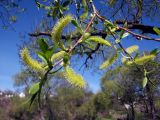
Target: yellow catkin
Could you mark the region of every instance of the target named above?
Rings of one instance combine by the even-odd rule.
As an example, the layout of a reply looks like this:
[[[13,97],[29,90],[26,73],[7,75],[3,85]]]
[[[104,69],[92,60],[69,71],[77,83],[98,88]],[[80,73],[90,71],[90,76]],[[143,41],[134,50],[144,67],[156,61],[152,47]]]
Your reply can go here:
[[[121,61],[123,62],[121,63],[126,63],[127,61],[128,60],[124,57],[122,57]]]
[[[65,51],[62,51],[58,52],[52,55],[51,60],[53,62],[61,58],[65,55]]]
[[[146,63],[151,60],[152,60],[157,56],[153,55],[146,55],[135,59],[133,63],[133,61],[127,61],[126,64],[129,65],[133,65],[131,64],[135,63],[139,65],[142,65]]]
[[[135,59],[135,63],[139,65],[142,65],[149,61],[154,59],[155,57],[155,55],[148,55]]]
[[[140,48],[136,45],[135,45],[128,47],[126,50],[127,53],[131,54],[139,49]]]
[[[115,54],[110,58],[103,63],[102,64],[100,67],[100,69],[104,69],[108,67],[114,63],[118,58],[118,54],[117,53]]]
[[[92,36],[90,37],[86,40],[91,41],[98,43],[103,44],[107,46],[111,46],[111,43],[108,41],[100,37],[96,36]]]
[[[61,49],[65,49],[63,42],[61,41],[61,37],[63,29],[70,23],[73,18],[71,15],[68,15],[60,19],[58,23],[55,23],[57,24],[53,27],[52,32],[51,34],[54,41],[55,42],[58,44]]]
[[[67,81],[71,84],[77,87],[84,88],[86,85],[86,83],[82,76],[78,74],[76,74],[72,68],[66,67],[65,69],[64,76]]]
[[[31,58],[31,55],[30,57],[29,52],[27,48],[25,46],[25,48],[21,50],[20,54],[23,61],[23,62],[33,70],[38,72],[42,72],[44,70],[42,66],[42,64],[35,60]]]

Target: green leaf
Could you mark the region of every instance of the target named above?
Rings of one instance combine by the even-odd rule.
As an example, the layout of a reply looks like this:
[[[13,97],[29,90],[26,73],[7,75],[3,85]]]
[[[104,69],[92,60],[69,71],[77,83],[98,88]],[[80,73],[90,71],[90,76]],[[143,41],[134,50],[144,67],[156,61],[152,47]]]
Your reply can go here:
[[[30,87],[29,92],[29,94],[35,94],[37,91],[38,93],[38,91],[40,88],[40,82],[38,82],[34,84]]]
[[[136,45],[135,45],[128,47],[126,50],[127,53],[131,54],[139,49],[140,48]]]
[[[153,29],[159,36],[160,34],[160,30],[158,28],[154,27]]]
[[[50,59],[53,53],[53,51],[51,50],[47,50],[49,51],[46,51],[45,55],[47,59]]]
[[[126,32],[126,33],[123,34],[121,38],[124,38],[130,35],[130,34]]]
[[[108,67],[114,63],[118,58],[118,54],[117,53],[115,54],[110,58],[103,63],[99,68],[102,69],[104,69]]]
[[[94,44],[93,44],[89,41],[84,41],[86,45],[87,43],[87,45],[90,49],[94,50],[95,48]]]
[[[135,56],[134,59],[134,60],[138,58],[139,56],[139,52],[137,51]]]
[[[85,9],[85,11],[80,17],[81,20],[85,20],[88,15],[88,7],[86,11]]]
[[[79,27],[79,26],[76,20],[73,19],[71,22],[75,27]]]
[[[82,4],[84,8],[84,12],[80,17],[81,20],[87,19],[86,18],[88,15],[88,7],[86,1],[87,0],[82,0]]]
[[[30,104],[29,106],[30,108],[35,99],[38,93],[34,93],[36,94],[33,94],[29,100]]]
[[[69,63],[70,57],[68,54],[65,54],[63,58],[64,67],[65,65],[66,67]]]
[[[120,39],[118,37],[115,41],[117,44],[120,43]]]
[[[108,41],[100,37],[96,36],[92,36],[90,37],[86,40],[91,41],[98,43],[103,44],[107,46],[111,46],[111,43]]]
[[[36,53],[40,59],[41,58],[46,64],[48,60],[47,59],[44,53],[40,52],[36,52]]]
[[[82,35],[83,31],[76,20],[73,19],[71,22],[76,28],[78,28],[79,31]]]
[[[146,77],[144,77],[143,82],[142,86],[143,84],[143,88],[145,88],[148,82],[148,78]]]
[[[157,48],[153,50],[149,53],[151,54],[154,55],[156,55],[160,52]]]
[[[48,50],[48,45],[44,39],[43,38],[39,38],[41,39],[38,39],[39,46],[41,51],[44,53]]]
[[[108,20],[105,20],[104,25],[107,27],[115,28],[116,27],[113,23]]]

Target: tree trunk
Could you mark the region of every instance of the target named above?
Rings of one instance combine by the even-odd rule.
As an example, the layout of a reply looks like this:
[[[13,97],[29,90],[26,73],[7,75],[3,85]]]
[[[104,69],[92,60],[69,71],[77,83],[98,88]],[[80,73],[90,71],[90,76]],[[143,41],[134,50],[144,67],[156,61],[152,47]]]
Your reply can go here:
[[[154,118],[155,108],[153,98],[154,97],[149,84],[147,84],[146,88],[147,98],[148,102],[149,106],[148,104],[149,108],[149,116],[153,119]]]

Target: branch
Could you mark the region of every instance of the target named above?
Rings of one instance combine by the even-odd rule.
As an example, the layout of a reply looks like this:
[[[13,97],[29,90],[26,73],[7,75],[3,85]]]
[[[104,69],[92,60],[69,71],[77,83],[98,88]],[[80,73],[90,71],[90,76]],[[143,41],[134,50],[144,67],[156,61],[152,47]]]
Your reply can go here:
[[[145,25],[141,24],[138,23],[138,21],[136,22],[125,21],[127,22],[127,28],[130,29],[137,29],[142,31],[142,33],[148,33],[157,35],[157,33],[153,30],[154,26]],[[126,22],[122,20],[116,20],[115,23],[119,24],[123,24]],[[160,29],[160,28],[159,27],[159,29]]]
[[[51,37],[51,32],[36,32],[34,33],[29,33],[28,35],[32,37],[46,36]],[[90,34],[94,36],[94,35],[103,36],[107,35],[107,33],[103,31],[97,31],[90,33]],[[71,38],[72,39],[76,39],[80,38],[81,35],[76,35]],[[62,35],[61,39],[67,39],[67,36],[66,35]]]
[[[152,40],[160,42],[160,38],[154,38],[147,36],[135,33],[136,32],[133,32],[130,30],[126,28],[122,27],[119,26],[118,28],[119,30],[123,30],[129,33],[134,36],[138,39],[142,39],[141,38],[148,40]]]
[[[127,28],[121,27],[119,25],[118,30],[123,30],[129,33],[134,36],[138,39],[141,39],[142,38],[146,40],[153,40],[159,42],[160,42],[160,38],[154,38],[147,36],[135,33],[136,32],[133,32]],[[33,37],[46,36],[51,37],[51,33],[49,32],[38,32],[34,33],[29,33],[29,36]],[[102,36],[107,35],[107,33],[103,31],[94,31],[96,32],[92,32],[91,35],[92,35],[95,36],[93,35]],[[77,36],[74,36],[70,39],[76,39],[80,37],[78,34]],[[63,35],[62,34],[62,39],[67,39],[67,36]]]
[[[160,42],[160,38],[154,38],[143,35],[135,33],[136,32],[133,32],[127,28],[125,28],[120,26],[119,25],[117,30],[123,30],[129,33],[134,36],[138,39],[142,39],[141,38],[148,40],[152,40]],[[96,12],[97,17],[103,21],[104,21],[106,20],[107,19],[101,16],[97,13]]]
[[[43,36],[47,36],[51,37],[51,33],[49,32],[36,32],[34,33],[28,33],[29,36],[34,37]]]

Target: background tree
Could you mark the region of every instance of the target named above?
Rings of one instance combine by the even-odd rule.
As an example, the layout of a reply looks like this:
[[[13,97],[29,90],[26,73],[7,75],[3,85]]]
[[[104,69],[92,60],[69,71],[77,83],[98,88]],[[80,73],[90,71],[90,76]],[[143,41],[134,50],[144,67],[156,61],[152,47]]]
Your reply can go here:
[[[19,14],[25,11],[26,9],[21,7],[20,3],[21,3],[22,0],[11,0],[13,1],[7,0],[0,0],[0,12],[1,10],[0,15],[0,24],[3,29],[5,29],[12,28],[10,29],[14,30],[16,29],[12,26],[13,24],[13,23],[17,22],[17,18],[18,14]]]
[[[115,104],[124,105],[124,106],[128,112],[128,119],[135,119],[137,113],[135,112],[142,112],[143,118],[145,117],[149,119],[156,119],[156,117],[159,107],[155,108],[155,100],[160,98],[155,94],[160,94],[156,92],[160,91],[158,90],[159,82],[158,84],[159,78],[159,76],[157,72],[159,71],[159,61],[155,60],[156,61],[150,61],[146,63],[145,64],[145,69],[150,72],[148,72],[148,79],[151,80],[151,81],[147,83],[147,87],[145,88],[143,88],[144,78],[144,74],[141,74],[137,68],[136,66],[123,66],[119,68],[112,70],[108,71],[104,76],[102,79],[102,85],[101,83],[102,89],[102,91],[106,94],[110,93],[112,97],[111,98],[112,101],[117,103],[112,103]],[[141,67],[142,71],[144,68]],[[152,76],[153,72],[155,74]],[[158,115],[157,118],[158,120]]]

